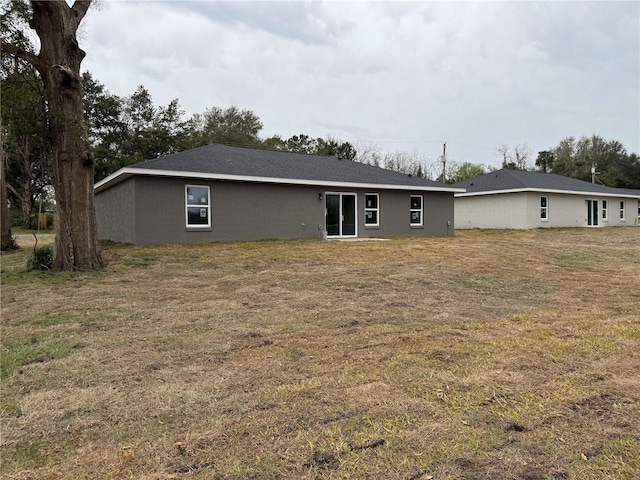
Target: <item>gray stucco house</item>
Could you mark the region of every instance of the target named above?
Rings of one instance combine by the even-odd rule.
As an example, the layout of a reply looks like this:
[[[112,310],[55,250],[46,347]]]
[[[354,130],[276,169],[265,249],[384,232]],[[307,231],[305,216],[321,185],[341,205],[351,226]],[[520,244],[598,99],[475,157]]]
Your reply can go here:
[[[630,226],[637,225],[640,212],[640,191],[614,188],[553,174],[503,169],[460,182],[452,186],[466,190],[455,194],[455,228],[460,229],[476,228],[497,229],[523,229],[557,227],[577,227]]]
[[[432,181],[330,156],[314,155],[214,144],[175,154],[168,155],[120,169],[94,186],[99,238],[139,245],[286,238],[361,238],[407,236],[450,235],[454,234],[454,193],[464,190]]]

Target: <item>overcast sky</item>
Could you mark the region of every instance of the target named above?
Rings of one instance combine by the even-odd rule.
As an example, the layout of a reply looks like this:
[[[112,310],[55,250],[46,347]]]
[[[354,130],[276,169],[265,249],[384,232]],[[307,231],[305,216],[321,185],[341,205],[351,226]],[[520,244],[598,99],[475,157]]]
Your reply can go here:
[[[424,2],[304,1],[102,1],[102,8],[90,11],[83,24],[81,46],[88,53],[81,68],[90,71],[111,93],[126,97],[142,84],[150,91],[155,105],[166,105],[176,97],[188,115],[205,112],[206,108],[235,106],[253,111],[263,122],[262,138],[277,134],[285,138],[302,133],[317,137],[329,136],[361,146],[373,146],[380,151],[410,151],[426,160],[437,161],[446,140],[448,159],[493,165],[502,163],[495,150],[501,145],[527,144],[533,153],[552,147],[565,137],[598,134],[623,143],[630,152],[640,153],[640,1],[564,2]]]

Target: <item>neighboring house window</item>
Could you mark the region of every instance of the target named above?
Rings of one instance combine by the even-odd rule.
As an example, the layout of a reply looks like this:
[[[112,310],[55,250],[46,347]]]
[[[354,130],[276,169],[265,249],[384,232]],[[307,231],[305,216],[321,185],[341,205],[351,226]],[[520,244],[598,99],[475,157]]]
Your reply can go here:
[[[379,226],[379,194],[365,194],[365,225],[372,226]]]
[[[210,197],[210,186],[186,185],[186,227],[211,227]]]
[[[548,197],[544,196],[543,196],[541,197],[540,198],[540,219],[544,221],[548,221]]]
[[[620,220],[625,220],[625,201],[620,201],[620,209],[619,213],[620,217],[619,216]]]
[[[602,200],[602,219],[603,221],[607,221],[608,220],[607,207],[607,200]]]
[[[410,198],[410,226],[423,226],[423,195],[412,195]]]

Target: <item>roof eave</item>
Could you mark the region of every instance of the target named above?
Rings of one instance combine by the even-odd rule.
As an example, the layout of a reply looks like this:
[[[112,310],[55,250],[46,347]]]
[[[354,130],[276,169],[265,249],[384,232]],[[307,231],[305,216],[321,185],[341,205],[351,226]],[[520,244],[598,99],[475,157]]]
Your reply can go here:
[[[402,185],[330,181],[250,176],[221,174],[167,170],[144,169],[129,167],[125,167],[93,185],[95,194],[102,191],[135,175],[180,178],[196,178],[206,180],[217,180],[264,183],[319,186],[349,188],[381,188],[389,190],[422,191],[458,193],[466,192],[463,188],[429,186],[423,185]]]
[[[498,194],[519,193],[529,192],[540,193],[551,193],[575,195],[586,195],[606,197],[638,198],[640,198],[640,195],[635,195],[631,193],[623,192],[618,193],[616,192],[607,193],[603,192],[591,191],[564,190],[540,188],[520,188],[516,189],[494,190],[489,191],[471,192],[457,193],[454,195],[456,198],[460,197],[481,196]]]

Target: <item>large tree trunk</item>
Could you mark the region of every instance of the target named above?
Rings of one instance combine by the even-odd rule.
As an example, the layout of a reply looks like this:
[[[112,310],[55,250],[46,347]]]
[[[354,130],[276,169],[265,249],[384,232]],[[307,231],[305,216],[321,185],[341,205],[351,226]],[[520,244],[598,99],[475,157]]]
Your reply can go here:
[[[104,267],[99,246],[95,213],[93,185],[94,162],[83,117],[82,89],[80,79],[80,66],[85,54],[79,47],[76,37],[76,31],[91,2],[77,0],[71,8],[64,0],[49,1],[32,1],[33,13],[31,27],[35,29],[40,39],[41,49],[35,65],[43,79],[49,115],[49,127],[48,138],[51,178],[55,193],[57,213],[54,268],[58,270],[85,270]]]
[[[4,154],[0,140],[0,215],[1,229],[0,250],[4,251],[16,248],[16,246],[12,235],[7,196],[6,182],[4,170]]]

